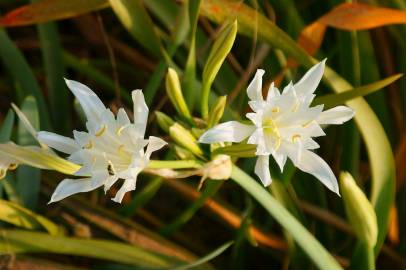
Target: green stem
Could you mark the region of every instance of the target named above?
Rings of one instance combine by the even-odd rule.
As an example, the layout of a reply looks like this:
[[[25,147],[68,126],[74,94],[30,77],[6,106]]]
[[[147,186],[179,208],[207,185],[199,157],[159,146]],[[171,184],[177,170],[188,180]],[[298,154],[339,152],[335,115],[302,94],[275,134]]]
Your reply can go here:
[[[331,255],[314,237],[305,227],[294,218],[290,212],[283,207],[269,192],[243,171],[234,165],[233,168],[231,178],[263,206],[269,214],[273,216],[278,223],[287,231],[291,234],[292,237],[304,251],[313,261],[317,265],[319,269],[332,270],[342,269],[335,259]]]
[[[201,98],[201,114],[204,120],[208,118],[209,96],[210,93],[211,83],[203,82]]]
[[[196,160],[171,160],[167,161],[155,160],[150,160],[148,166],[146,166],[150,169],[161,169],[165,168],[170,169],[185,169],[196,168],[200,168],[202,167],[202,163]]]

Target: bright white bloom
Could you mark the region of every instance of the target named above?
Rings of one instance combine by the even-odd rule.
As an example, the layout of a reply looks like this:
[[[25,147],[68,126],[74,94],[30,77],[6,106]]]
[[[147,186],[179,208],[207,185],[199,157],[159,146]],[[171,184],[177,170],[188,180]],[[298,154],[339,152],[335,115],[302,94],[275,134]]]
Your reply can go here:
[[[148,109],[141,90],[133,90],[132,95],[134,106],[134,120],[132,124],[127,114],[123,108],[119,109],[116,117],[103,104],[96,94],[86,86],[76,81],[66,80],[68,86],[80,103],[87,118],[87,132],[73,131],[74,139],[49,132],[42,131],[38,133],[38,140],[46,145],[69,155],[68,160],[83,166],[74,174],[83,178],[77,179],[64,179],[57,187],[53,194],[50,202],[55,202],[76,193],[90,191],[103,186],[105,193],[119,179],[124,179],[124,183],[118,191],[113,200],[120,203],[125,193],[135,189],[138,174],[147,166],[151,153],[163,147],[166,143],[162,139],[150,136],[148,140],[144,139],[148,115]],[[148,147],[144,153],[144,146]]]
[[[280,92],[272,82],[265,101],[262,94],[262,82],[263,70],[258,70],[253,80],[248,87],[247,93],[250,100],[249,104],[253,112],[247,113],[246,117],[252,121],[253,125],[248,125],[233,121],[220,124],[209,130],[200,137],[199,141],[203,143],[228,142],[240,142],[248,138],[247,144],[256,144],[256,153],[258,157],[255,167],[255,172],[265,186],[271,184],[271,177],[269,169],[269,156],[272,155],[282,171],[287,159],[291,160],[297,168],[313,175],[321,181],[324,185],[335,193],[339,194],[339,189],[336,178],[330,168],[323,159],[311,151],[320,147],[312,138],[326,135],[319,125],[341,124],[354,117],[354,111],[346,106],[338,106],[323,112],[323,105],[310,107],[312,101],[315,97],[314,93],[323,75],[325,64],[325,60],[311,68],[297,84],[291,83]]]

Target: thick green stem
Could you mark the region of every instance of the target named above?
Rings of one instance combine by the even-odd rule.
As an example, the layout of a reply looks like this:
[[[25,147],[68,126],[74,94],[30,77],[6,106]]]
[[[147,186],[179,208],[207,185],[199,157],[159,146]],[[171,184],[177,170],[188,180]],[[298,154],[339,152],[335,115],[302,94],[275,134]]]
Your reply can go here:
[[[196,168],[200,168],[202,167],[202,163],[196,160],[171,160],[167,161],[155,160],[150,160],[147,167],[150,169],[162,169],[166,168],[167,169],[185,169]]]

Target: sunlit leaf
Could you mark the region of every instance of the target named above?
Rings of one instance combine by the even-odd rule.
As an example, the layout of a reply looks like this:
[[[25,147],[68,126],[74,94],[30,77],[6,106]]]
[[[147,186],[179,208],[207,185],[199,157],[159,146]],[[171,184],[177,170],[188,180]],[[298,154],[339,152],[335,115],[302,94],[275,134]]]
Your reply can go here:
[[[350,100],[358,97],[362,97],[370,94],[382,89],[388,85],[399,79],[404,74],[398,74],[389,77],[385,79],[363,86],[352,89],[336,94],[331,94],[323,96],[317,97],[314,101],[314,105],[320,104],[324,104],[326,108],[330,108],[344,103]]]
[[[71,0],[67,1],[63,0],[43,0],[20,7],[8,13],[0,19],[0,26],[4,26],[8,27],[13,26],[19,26],[42,23],[56,20],[65,19],[73,17],[90,12],[105,8],[109,6],[108,0],[88,0],[84,1],[80,0]]]
[[[304,28],[300,34],[298,42],[308,53],[313,54],[320,48],[326,29],[328,26],[344,30],[364,30],[392,24],[399,24],[406,23],[406,12],[401,10],[392,9],[380,7],[359,3],[344,3],[339,5],[321,17],[313,23]]]
[[[14,225],[22,228],[35,230],[36,229],[40,229],[44,228],[52,235],[57,235],[61,233],[60,228],[54,223],[46,218],[35,213],[15,203],[3,200],[0,200],[0,220]]]

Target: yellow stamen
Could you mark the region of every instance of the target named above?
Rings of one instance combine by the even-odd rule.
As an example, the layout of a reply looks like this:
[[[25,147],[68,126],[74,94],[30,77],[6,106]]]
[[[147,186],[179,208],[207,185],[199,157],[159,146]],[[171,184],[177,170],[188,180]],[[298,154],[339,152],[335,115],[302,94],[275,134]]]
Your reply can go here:
[[[101,129],[95,134],[96,137],[100,137],[106,130],[106,125],[103,125]]]
[[[271,111],[274,113],[278,113],[280,110],[280,108],[278,107],[274,107],[274,109],[273,107]]]
[[[17,164],[13,163],[11,163],[8,168],[10,170],[15,170],[17,168]]]
[[[292,136],[292,142],[296,143],[301,137],[301,135],[297,134],[296,134]]]
[[[91,149],[93,146],[93,144],[91,140],[89,140],[89,142],[83,147],[86,149]]]

